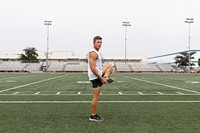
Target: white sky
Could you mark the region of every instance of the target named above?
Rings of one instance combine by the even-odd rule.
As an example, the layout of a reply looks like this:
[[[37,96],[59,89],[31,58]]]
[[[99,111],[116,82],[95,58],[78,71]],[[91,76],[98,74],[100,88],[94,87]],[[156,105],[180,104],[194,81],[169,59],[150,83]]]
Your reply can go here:
[[[101,51],[104,56],[124,56],[124,46],[125,42],[124,35],[124,28],[122,25],[122,21],[129,21],[132,26],[127,29],[127,56],[129,57],[162,55],[163,54],[171,53],[188,49],[188,30],[189,24],[184,23],[187,17],[191,17],[194,18],[194,22],[191,26],[191,49],[199,49],[200,37],[200,0],[0,0],[0,53],[4,54],[22,50],[27,47],[34,47],[39,51],[46,51],[46,44],[47,26],[44,25],[44,20],[51,20],[52,24],[50,27],[50,38],[49,51],[73,51],[78,56],[84,56],[92,46],[92,39],[95,35],[99,35],[103,37],[103,45]]]

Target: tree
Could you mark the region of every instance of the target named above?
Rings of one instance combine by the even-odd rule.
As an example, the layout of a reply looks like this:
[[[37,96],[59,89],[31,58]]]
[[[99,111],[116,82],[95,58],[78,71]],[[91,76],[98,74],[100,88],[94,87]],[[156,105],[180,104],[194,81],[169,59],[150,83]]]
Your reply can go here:
[[[197,53],[195,52],[189,52],[191,53],[186,52],[182,52],[182,53],[179,54],[181,55],[177,55],[174,59],[175,59],[175,63],[176,63],[178,67],[182,66],[186,67],[184,66],[189,66],[189,53],[190,55],[190,60],[194,59],[193,55]],[[190,66],[194,66],[195,64],[191,62],[190,61]]]
[[[198,60],[198,66],[200,66],[200,57]]]
[[[24,53],[21,53],[20,56],[20,60],[22,60],[22,62],[39,62],[37,58],[38,57],[38,53],[36,51],[38,50],[36,48],[30,47],[25,48],[27,49],[23,49]]]

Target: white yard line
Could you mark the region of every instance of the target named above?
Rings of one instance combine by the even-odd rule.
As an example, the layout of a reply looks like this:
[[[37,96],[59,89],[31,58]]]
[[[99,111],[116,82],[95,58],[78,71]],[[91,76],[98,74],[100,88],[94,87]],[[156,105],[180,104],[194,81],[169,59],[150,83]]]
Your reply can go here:
[[[191,90],[178,87],[165,84],[151,81],[146,80],[137,78],[135,78],[127,76],[121,76],[123,77],[136,80],[149,83],[153,84],[157,84],[158,85],[167,87],[171,88],[185,91],[190,92],[191,92],[199,94],[200,92],[195,91]]]
[[[78,94],[39,94],[36,96],[57,96],[55,95],[60,96],[77,96]],[[164,96],[183,96],[181,95],[186,96],[200,96],[200,94],[188,94],[184,93],[182,94],[162,94]],[[125,96],[138,96],[142,94],[124,94],[124,93],[122,94],[102,94],[102,96],[116,96],[120,95]],[[16,95],[20,96],[33,96],[36,94],[25,94],[24,94],[21,93]],[[160,94],[143,94],[145,96],[157,96],[162,95]],[[0,94],[0,96],[9,96],[14,94]],[[85,96],[89,96],[94,94],[80,94],[80,95]]]
[[[117,92],[121,95],[124,93],[121,92]]]
[[[0,101],[0,104],[69,104],[84,103],[91,103],[91,101]],[[101,103],[200,103],[200,101],[98,101]]]
[[[61,92],[57,92],[56,95],[60,95]]]
[[[31,85],[36,84],[47,81],[51,80],[65,76],[66,75],[60,75],[62,76],[58,76],[51,78],[42,80],[30,83],[18,86],[7,89],[3,90],[0,91],[0,93],[3,92],[11,90],[13,90],[24,87]]]
[[[36,95],[40,94],[40,92],[36,92],[36,93],[33,94]]]
[[[162,95],[164,94],[158,91],[157,92],[158,94]]]
[[[178,92],[176,92],[177,94],[184,95],[184,93]]]
[[[141,92],[137,92],[141,95],[143,95],[143,93]]]
[[[24,76],[16,76],[3,78],[0,78],[0,80],[11,79],[15,78],[28,77],[30,75],[26,75]]]
[[[20,92],[16,92],[11,95],[15,95],[19,93]]]

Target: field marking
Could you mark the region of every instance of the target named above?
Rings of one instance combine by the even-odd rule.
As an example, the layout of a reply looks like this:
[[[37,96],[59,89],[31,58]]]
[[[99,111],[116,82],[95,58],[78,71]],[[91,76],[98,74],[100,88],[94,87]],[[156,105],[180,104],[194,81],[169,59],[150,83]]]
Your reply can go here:
[[[92,82],[88,81],[77,81],[77,83],[84,84],[88,84]]]
[[[10,80],[5,81],[8,83],[13,83],[18,81]]]
[[[178,77],[169,77],[171,78],[167,77],[163,77],[163,74],[161,77],[160,73],[158,77],[158,75],[154,75],[153,77],[161,79],[160,78],[164,79],[175,80],[177,80],[182,81],[186,83],[192,83],[190,84],[195,83],[193,84],[197,83],[200,83],[200,82],[196,81],[190,81],[192,80],[189,81],[186,79]],[[194,78],[194,80],[195,80],[195,79]]]
[[[20,92],[16,92],[11,95],[16,95]]]
[[[120,96],[121,95],[124,94],[122,92],[118,92]]]
[[[191,90],[178,87],[165,84],[151,81],[146,80],[132,77],[126,76],[121,76],[123,77],[136,80],[145,82],[153,84],[157,84],[158,85],[167,87],[175,89],[182,90],[189,92],[191,92],[199,94],[200,92],[195,91]]]
[[[0,104],[75,104],[79,103],[77,104],[82,103],[91,103],[91,101],[0,101]],[[99,103],[200,103],[200,101],[99,101]]]
[[[18,81],[10,80],[5,81],[3,82],[10,83],[14,83]],[[1,80],[0,82],[2,82]]]
[[[57,76],[55,77],[42,80],[30,83],[18,86],[7,89],[3,90],[0,91],[0,93],[3,92],[16,89],[24,87],[31,85],[36,84],[47,81],[58,78],[65,76],[66,75],[60,75],[62,76]]]
[[[18,96],[81,96],[79,95],[84,96],[91,96],[94,94],[78,94],[80,95],[76,94],[37,94],[39,95],[31,94],[25,94],[19,93],[21,94],[15,94]],[[181,94],[162,94],[162,96],[200,96],[200,94],[188,94],[185,93]],[[118,95],[123,96],[140,96],[141,94],[126,94],[122,93],[124,94],[100,94],[103,96],[120,96]],[[143,94],[145,96],[161,96],[161,94]],[[0,94],[0,96],[11,96],[14,94]]]
[[[79,95],[82,93],[80,92],[76,93]]]
[[[33,94],[36,95],[40,94],[40,92],[36,92],[36,93]]]
[[[164,94],[158,91],[157,92],[158,94],[162,95]]]
[[[56,95],[60,95],[61,92],[57,92]]]
[[[30,75],[26,75],[24,76],[16,76],[3,78],[0,78],[0,80],[10,79],[15,78],[28,77]]]
[[[176,92],[177,94],[184,95],[184,93],[178,92]]]
[[[143,95],[143,93],[138,91],[139,94],[142,95]]]
[[[117,81],[115,82],[122,83],[127,81]]]
[[[185,83],[195,84],[199,84],[200,82],[198,81],[185,81]]]
[[[188,79],[182,79],[178,77],[178,80],[177,77],[175,77],[177,78],[173,77],[168,78],[170,77],[164,77],[162,76],[164,75],[160,76],[160,73],[159,75],[155,75],[152,77],[157,78],[161,79],[159,78],[171,80],[175,80],[184,81]]]

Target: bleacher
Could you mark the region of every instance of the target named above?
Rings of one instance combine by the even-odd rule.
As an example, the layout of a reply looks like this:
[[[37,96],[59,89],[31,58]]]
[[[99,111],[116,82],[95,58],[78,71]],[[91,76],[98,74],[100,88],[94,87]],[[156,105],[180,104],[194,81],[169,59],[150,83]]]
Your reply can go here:
[[[21,52],[6,54],[1,54],[0,57],[0,72],[41,72],[45,71],[50,72],[86,72],[88,67],[87,61],[87,57],[85,56],[75,56],[75,54],[71,51],[52,51],[50,55],[49,53],[48,60],[48,64],[47,68],[45,63],[46,59],[45,52],[38,52],[39,56],[38,57],[38,61],[41,63],[30,63],[26,62],[22,63],[19,60],[19,53]],[[161,62],[151,61],[150,65],[149,62],[149,58],[141,57],[131,57],[127,59],[125,64],[125,59],[120,57],[105,57],[107,58],[103,58],[103,63],[106,64],[111,64],[115,67],[115,71],[118,72],[188,72],[190,68],[186,67],[178,68],[177,66],[173,66],[169,64],[166,64],[169,62]],[[199,71],[199,69],[195,71]]]
[[[129,65],[124,62],[116,62],[115,64],[116,68],[116,71],[119,72],[131,72],[131,70],[130,65]]]
[[[16,61],[12,62],[1,62],[0,65],[0,71],[4,71],[8,72],[13,71],[18,72],[19,71],[23,71],[25,67],[27,64],[26,64]]]
[[[49,62],[49,67],[48,65],[47,71],[52,72],[59,72],[64,71],[64,67],[66,64],[66,62],[59,62],[51,61],[53,62]]]
[[[69,64],[65,65],[65,67],[64,71],[67,72],[86,72],[88,70],[88,66],[87,63],[82,63],[78,64]]]
[[[168,64],[151,64],[127,62],[128,63],[123,62],[115,61],[117,62],[112,61],[114,62],[104,62],[104,64],[113,64],[114,67],[115,65],[115,71],[118,72],[176,72],[179,70],[177,69],[176,69],[172,66]],[[0,63],[0,71],[3,72],[37,72],[42,71],[42,68],[45,63],[22,63],[18,61],[4,61],[6,62],[2,61]],[[54,61],[50,61],[49,64],[48,68],[45,70],[48,72],[87,72],[88,68],[88,64],[86,62],[82,61],[76,62],[76,61],[62,62]]]
[[[42,63],[22,63],[19,61],[15,61],[11,62],[13,61],[7,61],[9,62],[5,61],[6,62],[2,61],[0,63],[0,71],[3,72],[24,72],[28,71],[26,72],[30,71],[28,72],[33,71],[41,71]]]
[[[26,63],[26,67],[25,65],[24,71],[35,72],[41,71],[41,70],[43,63]]]
[[[157,64],[158,67],[164,72],[175,72],[177,70],[175,69],[171,66],[172,65],[167,64]]]
[[[161,71],[155,64],[151,64],[137,63],[133,63],[135,64],[131,64],[132,69],[134,70],[132,71],[141,72],[160,72]]]
[[[56,62],[54,61],[53,63],[53,61],[49,63],[49,67],[47,69],[48,72],[86,72],[87,70],[87,63],[82,62],[76,63],[78,62]]]

